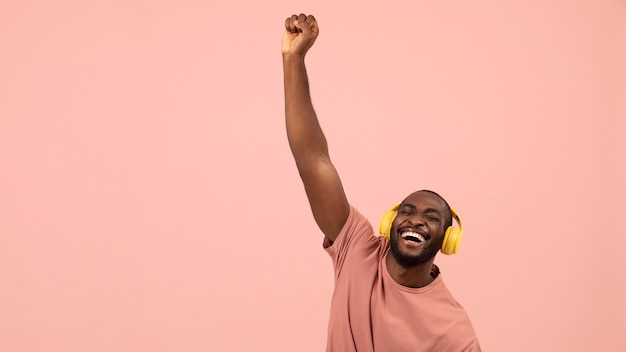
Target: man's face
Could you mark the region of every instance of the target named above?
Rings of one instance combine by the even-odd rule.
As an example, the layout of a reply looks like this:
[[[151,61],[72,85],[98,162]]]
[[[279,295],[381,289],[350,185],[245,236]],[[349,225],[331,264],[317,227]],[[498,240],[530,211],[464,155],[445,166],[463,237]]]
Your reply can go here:
[[[448,213],[444,201],[436,195],[429,192],[419,191],[412,194],[403,201],[398,210],[398,216],[393,220],[390,236],[390,244],[392,253],[397,262],[404,267],[410,267],[426,263],[433,259],[442,246],[444,231],[444,220]]]

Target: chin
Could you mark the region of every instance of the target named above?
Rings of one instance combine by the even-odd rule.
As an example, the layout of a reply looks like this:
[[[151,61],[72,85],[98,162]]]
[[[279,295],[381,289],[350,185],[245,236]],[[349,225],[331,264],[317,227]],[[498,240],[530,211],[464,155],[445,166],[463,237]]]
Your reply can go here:
[[[404,252],[400,250],[397,240],[390,240],[390,246],[391,252],[394,258],[398,264],[406,268],[418,266],[429,262],[433,260],[437,253],[438,249],[434,250],[428,247],[424,248],[419,254],[415,255],[411,255]]]

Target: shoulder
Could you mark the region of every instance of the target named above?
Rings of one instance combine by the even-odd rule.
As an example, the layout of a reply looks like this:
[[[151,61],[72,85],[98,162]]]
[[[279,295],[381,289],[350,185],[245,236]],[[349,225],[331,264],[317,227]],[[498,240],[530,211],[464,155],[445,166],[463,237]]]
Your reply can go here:
[[[324,243],[324,248],[329,249],[333,247],[340,247],[358,241],[375,237],[375,235],[371,224],[366,217],[361,214],[353,205],[350,205],[349,215],[340,232],[334,242],[329,240],[328,238],[325,238]]]
[[[380,236],[376,236],[370,223],[356,208],[350,205],[350,212],[347,220],[334,243],[325,238],[324,243],[324,248],[333,260],[336,276],[340,274],[353,270],[349,268],[358,268],[359,271],[364,267],[364,263],[370,263],[373,269],[378,268],[378,256],[371,255],[375,253],[380,253],[384,245]]]

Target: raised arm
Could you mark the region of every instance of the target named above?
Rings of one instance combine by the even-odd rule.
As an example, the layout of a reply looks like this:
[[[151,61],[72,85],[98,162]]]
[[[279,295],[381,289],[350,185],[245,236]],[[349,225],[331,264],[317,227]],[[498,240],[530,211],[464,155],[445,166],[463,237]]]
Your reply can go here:
[[[309,92],[308,78],[304,61],[306,53],[314,43],[319,33],[319,28],[317,22],[313,16],[301,14],[292,16],[285,21],[285,32],[282,39],[282,49],[284,76],[285,106],[286,126],[289,144],[305,189],[315,220],[321,230],[329,240],[334,241],[342,228],[349,214],[349,205],[338,174],[330,159],[326,140],[318,121],[314,110]]]

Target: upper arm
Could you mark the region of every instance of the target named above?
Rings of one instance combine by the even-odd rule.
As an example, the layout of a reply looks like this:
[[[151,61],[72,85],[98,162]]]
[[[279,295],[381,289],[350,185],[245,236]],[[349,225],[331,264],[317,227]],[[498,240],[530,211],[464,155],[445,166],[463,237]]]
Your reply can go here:
[[[334,242],[344,225],[349,215],[350,207],[337,171],[328,156],[319,156],[321,157],[309,161],[307,166],[299,165],[298,167],[305,189],[314,218],[320,229],[328,239]]]

